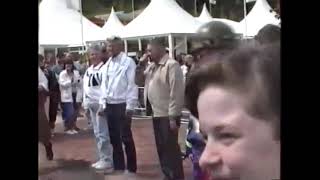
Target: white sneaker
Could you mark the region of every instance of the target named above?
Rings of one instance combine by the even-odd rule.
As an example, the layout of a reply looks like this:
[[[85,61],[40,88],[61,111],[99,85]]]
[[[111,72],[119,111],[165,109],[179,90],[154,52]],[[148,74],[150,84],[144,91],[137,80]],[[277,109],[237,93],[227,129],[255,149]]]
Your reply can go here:
[[[78,134],[79,132],[75,130],[70,130],[74,133],[72,134]]]
[[[67,130],[69,131],[65,131],[66,134],[71,135],[75,134],[76,133],[72,130]]]
[[[111,163],[103,161],[99,161],[94,168],[97,170],[101,170],[112,169],[113,167],[111,164]]]
[[[95,168],[100,161],[98,161],[94,163],[90,166],[93,168]]]

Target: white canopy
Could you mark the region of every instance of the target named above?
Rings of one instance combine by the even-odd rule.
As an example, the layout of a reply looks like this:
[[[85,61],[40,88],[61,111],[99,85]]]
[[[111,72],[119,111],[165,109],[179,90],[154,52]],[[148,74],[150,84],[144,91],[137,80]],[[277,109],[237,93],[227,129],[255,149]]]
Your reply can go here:
[[[124,27],[124,26],[119,19],[116,14],[113,7],[112,7],[110,16],[108,18],[108,20],[107,20],[102,28],[104,31],[106,37],[115,36],[120,36],[122,31],[123,31]]]
[[[196,19],[204,23],[206,23],[212,21],[213,19],[208,10],[205,3],[204,2],[202,11],[199,17],[196,17]]]
[[[228,25],[233,29],[235,33],[242,33],[241,29],[239,28],[239,24],[238,22],[227,19],[219,18],[212,18],[212,17],[208,11],[206,7],[206,3],[205,5],[204,3],[202,11],[199,17],[197,17],[195,18],[203,24],[213,21],[219,21],[224,23]]]
[[[151,0],[150,4],[146,7],[142,13],[127,25],[126,25],[122,34],[122,38],[140,37],[149,36],[153,36],[171,34],[182,34],[195,33],[198,28],[200,27],[201,23],[179,6],[175,0]]]
[[[83,45],[85,42],[90,41],[104,40],[105,38],[102,28],[101,28],[90,21],[75,10],[67,8],[66,0],[44,0],[40,3],[39,10],[39,44],[43,46],[46,45],[62,46],[73,45]],[[83,34],[83,43],[82,40],[82,32]]]
[[[244,36],[255,36],[262,27],[268,24],[280,25],[279,24],[280,21],[276,18],[274,13],[270,12],[271,8],[272,9],[266,0],[257,0],[254,6],[250,12],[248,14],[240,23],[240,27],[242,32],[243,32]]]

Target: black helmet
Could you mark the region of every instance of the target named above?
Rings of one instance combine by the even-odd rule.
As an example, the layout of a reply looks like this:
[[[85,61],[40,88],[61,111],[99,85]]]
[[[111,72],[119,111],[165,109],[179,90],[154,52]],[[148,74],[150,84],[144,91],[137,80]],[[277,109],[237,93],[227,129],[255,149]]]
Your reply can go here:
[[[191,38],[192,43],[191,44],[191,51],[195,51],[198,49],[208,48],[213,49],[227,48],[231,45],[233,44],[234,45],[236,41],[239,37],[230,26],[223,22],[219,21],[212,21],[200,26],[200,27],[197,31],[196,35],[195,36]]]
[[[255,37],[256,38],[254,39],[263,44],[266,44],[274,42],[280,41],[281,37],[281,28],[278,26],[272,24],[268,24],[261,28]]]

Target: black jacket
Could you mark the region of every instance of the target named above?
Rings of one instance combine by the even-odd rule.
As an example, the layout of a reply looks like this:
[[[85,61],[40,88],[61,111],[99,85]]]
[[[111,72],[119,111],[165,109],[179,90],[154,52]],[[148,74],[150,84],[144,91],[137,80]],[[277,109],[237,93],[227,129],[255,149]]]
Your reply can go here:
[[[59,85],[58,80],[56,76],[56,73],[53,71],[49,69],[48,69],[46,74],[48,81],[48,87],[50,92],[57,92],[61,91],[59,89]]]

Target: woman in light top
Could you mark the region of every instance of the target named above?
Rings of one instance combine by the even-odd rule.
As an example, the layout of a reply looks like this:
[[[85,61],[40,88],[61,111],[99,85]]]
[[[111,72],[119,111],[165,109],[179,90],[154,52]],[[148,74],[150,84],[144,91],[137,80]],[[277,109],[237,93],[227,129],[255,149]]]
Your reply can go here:
[[[82,101],[82,79],[80,75],[78,70],[75,69],[73,63],[72,59],[68,58],[66,58],[64,66],[64,70],[60,73],[59,78],[59,82],[61,95],[62,117],[64,121],[65,131],[65,133],[70,134],[77,134],[80,129],[76,126],[76,122],[79,109],[80,106]]]
[[[89,48],[89,56],[91,64],[92,64],[87,70],[84,74],[83,83],[83,106],[86,112],[86,114],[90,114],[90,117],[93,127],[98,155],[98,161],[91,166],[97,170],[101,170],[105,171],[108,170],[112,170],[113,164],[112,150],[112,146],[110,141],[108,124],[106,116],[102,116],[98,115],[98,111],[100,106],[99,101],[101,94],[102,72],[102,68],[104,64],[101,57],[102,55],[100,46],[96,45]]]

